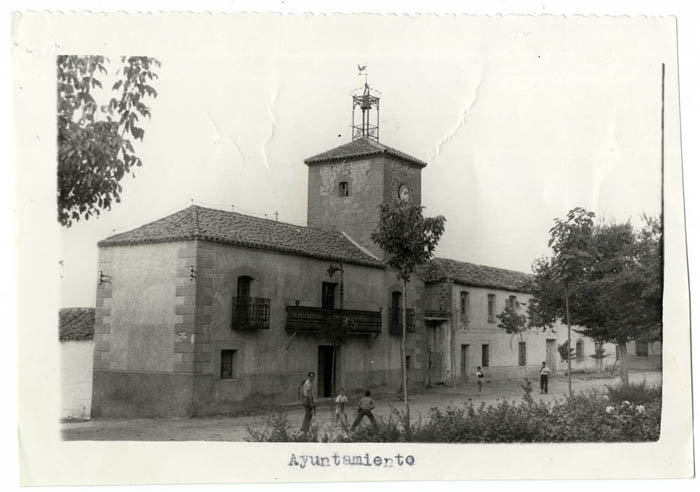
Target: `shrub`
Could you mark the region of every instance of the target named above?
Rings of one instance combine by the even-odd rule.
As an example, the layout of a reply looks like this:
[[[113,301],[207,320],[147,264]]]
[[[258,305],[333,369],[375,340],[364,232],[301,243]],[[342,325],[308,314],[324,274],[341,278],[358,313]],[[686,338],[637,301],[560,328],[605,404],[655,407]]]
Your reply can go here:
[[[318,438],[318,425],[311,424],[309,431],[305,434],[300,431],[294,431],[285,413],[280,411],[271,414],[267,416],[262,424],[256,421],[252,424],[246,427],[248,435],[245,440],[249,442],[315,442]]]
[[[314,426],[308,434],[290,431],[289,423],[283,413],[270,416],[263,427],[249,427],[249,441],[263,441],[364,442],[502,443],[507,442],[622,442],[653,441],[659,438],[661,410],[660,391],[655,388],[647,390],[648,398],[645,402],[627,400],[619,403],[595,390],[574,394],[566,398],[549,403],[533,401],[526,387],[523,402],[503,400],[494,405],[481,404],[476,406],[469,399],[462,407],[432,408],[429,417],[411,423],[410,432],[406,433],[404,414],[394,409],[387,419],[378,418],[376,430],[367,424],[352,432],[329,428],[320,431]]]
[[[657,399],[661,399],[662,391],[661,387],[657,386],[651,387],[647,387],[645,380],[640,383],[633,383],[625,384],[619,383],[616,385],[606,385],[608,395],[611,402],[620,403],[627,401],[633,403],[651,401]]]
[[[375,429],[369,424],[360,425],[355,431],[349,433],[345,442],[406,442],[405,425],[405,414],[392,407],[389,418],[376,417],[377,425]]]

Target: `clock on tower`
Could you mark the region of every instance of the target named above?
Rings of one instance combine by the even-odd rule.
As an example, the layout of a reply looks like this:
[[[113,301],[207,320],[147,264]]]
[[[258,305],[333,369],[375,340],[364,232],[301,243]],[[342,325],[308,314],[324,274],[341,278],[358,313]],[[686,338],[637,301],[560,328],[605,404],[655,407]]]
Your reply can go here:
[[[404,184],[401,184],[398,189],[398,199],[403,202],[408,202],[410,198],[410,192],[408,186]]]

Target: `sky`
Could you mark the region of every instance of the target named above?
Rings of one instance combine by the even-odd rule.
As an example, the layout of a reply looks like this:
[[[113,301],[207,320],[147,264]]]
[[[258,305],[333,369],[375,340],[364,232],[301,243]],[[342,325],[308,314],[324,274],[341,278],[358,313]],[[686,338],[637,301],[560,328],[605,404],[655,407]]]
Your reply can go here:
[[[156,27],[143,40],[140,54],[158,57],[162,63],[155,86],[159,97],[149,102],[153,117],[144,124],[145,138],[135,146],[145,165],[123,181],[122,202],[98,217],[62,230],[61,307],[94,306],[97,275],[97,241],[165,216],[193,203],[269,217],[298,224],[306,223],[307,169],[302,159],[350,141],[351,92],[363,84],[356,65],[368,65],[370,85],[381,93],[380,141],[429,163],[423,171],[422,197],[426,215],[445,215],[447,228],[438,248],[438,256],[528,272],[535,258],[549,253],[546,242],[553,219],[580,205],[609,220],[640,222],[641,214],[660,214],[660,132],[661,62],[676,66],[668,57],[668,25],[596,18],[572,23],[563,18],[442,17],[427,16],[400,23],[393,17],[298,17],[268,16],[241,21],[232,17],[229,29],[208,29],[202,18],[194,19],[177,37],[161,38]]]

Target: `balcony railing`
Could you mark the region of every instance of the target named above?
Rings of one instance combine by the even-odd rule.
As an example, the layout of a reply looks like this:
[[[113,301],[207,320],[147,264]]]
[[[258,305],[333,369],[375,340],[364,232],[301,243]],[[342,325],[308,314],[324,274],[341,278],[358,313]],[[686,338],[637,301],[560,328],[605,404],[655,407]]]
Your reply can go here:
[[[287,306],[287,312],[286,331],[291,333],[310,334],[321,333],[323,329],[335,323],[344,322],[352,335],[365,335],[381,333],[381,311],[346,310],[299,306]]]
[[[392,309],[391,312],[390,334],[401,336],[403,332],[403,316],[402,309]],[[406,318],[407,322],[406,333],[415,333],[415,311],[411,308],[406,308]]]
[[[445,319],[445,320],[450,318],[450,312],[446,310],[441,309],[439,310],[425,310],[424,315],[425,319]]]
[[[270,299],[264,298],[234,297],[232,305],[232,329],[237,330],[246,330],[269,329],[270,325]]]

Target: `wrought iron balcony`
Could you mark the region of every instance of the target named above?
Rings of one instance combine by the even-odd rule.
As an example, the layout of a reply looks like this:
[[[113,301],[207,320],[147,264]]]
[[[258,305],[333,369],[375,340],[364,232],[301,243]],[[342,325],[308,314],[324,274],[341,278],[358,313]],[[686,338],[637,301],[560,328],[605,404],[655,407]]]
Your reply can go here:
[[[310,334],[322,333],[323,329],[338,323],[344,323],[352,335],[365,335],[381,333],[381,311],[346,310],[301,306],[287,306],[287,312],[286,331],[291,333]]]
[[[232,329],[237,330],[246,330],[269,329],[270,325],[270,299],[264,298],[234,297],[232,305]]]
[[[390,334],[401,336],[403,332],[403,316],[402,309],[391,309],[391,317]],[[407,322],[406,333],[415,333],[415,311],[411,308],[406,308],[406,318]]]

